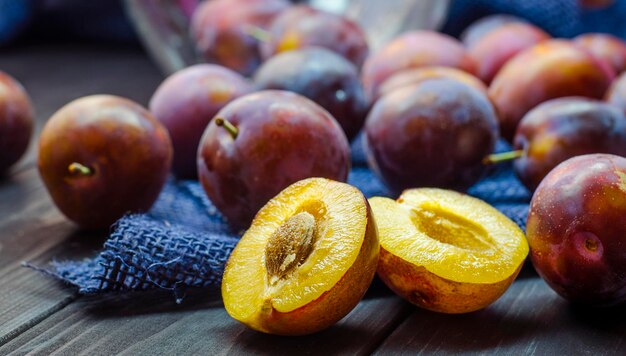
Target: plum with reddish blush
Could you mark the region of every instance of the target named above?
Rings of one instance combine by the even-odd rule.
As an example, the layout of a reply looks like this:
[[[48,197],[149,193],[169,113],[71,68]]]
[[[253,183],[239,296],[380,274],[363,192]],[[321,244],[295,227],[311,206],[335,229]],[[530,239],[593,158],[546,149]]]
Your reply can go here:
[[[508,24],[515,23],[529,23],[524,19],[510,15],[497,14],[484,17],[477,20],[471,24],[461,33],[460,38],[461,41],[465,46],[470,47],[473,45],[483,37],[492,31]]]
[[[498,127],[494,109],[485,95],[478,90],[457,81],[448,79],[433,79],[419,83],[415,86],[409,86],[398,89],[380,98],[369,113],[365,123],[366,143],[366,150],[370,167],[379,175],[393,192],[398,193],[408,188],[425,187],[435,187],[464,190],[477,181],[485,171],[486,167],[481,161],[492,152],[497,138]]]
[[[573,302],[587,305],[608,306],[626,302],[626,158],[608,154],[591,154],[572,158],[562,163],[549,173],[539,186],[532,199],[527,224],[527,235],[532,263],[539,274],[559,295]]]
[[[368,55],[369,49],[365,34],[358,24],[345,17],[305,5],[296,5],[282,12],[272,23],[268,32],[268,40],[261,43],[261,50],[265,59],[282,52],[308,47],[321,47],[326,48],[339,54],[351,62],[359,69]]]
[[[550,100],[541,104],[526,114],[519,124],[514,140],[514,148],[522,151],[521,157],[515,160],[514,169],[517,175],[530,191],[534,191],[546,175],[560,163],[572,157],[592,153],[609,153],[626,157],[626,116],[617,108],[598,100],[578,97],[574,98],[570,97]]]
[[[626,71],[618,77],[613,82],[610,87],[605,96],[605,101],[621,110],[626,114]]]
[[[616,73],[620,73],[626,70],[626,42],[619,38],[609,34],[597,33],[587,33],[574,38],[574,42],[588,50],[597,57],[604,60],[612,66]]]
[[[426,80],[444,78],[456,80],[472,87],[487,95],[488,90],[486,85],[478,78],[464,71],[455,68],[449,67],[427,66],[429,67],[423,67],[401,71],[393,75],[388,79],[383,82],[374,100],[404,86],[413,86],[421,82]]]
[[[337,121],[323,108],[303,96],[288,91],[266,90],[241,97],[226,105],[216,116],[205,130],[198,151],[198,173],[200,181],[209,198],[228,220],[233,228],[246,228],[258,210],[273,197],[292,183],[308,177],[322,177],[340,181],[346,181],[350,166],[350,150],[347,138]]]
[[[383,82],[395,74],[405,70],[422,67],[435,66],[454,67],[472,74],[476,73],[476,64],[469,54],[460,42],[450,36],[432,31],[412,31],[399,36],[379,50],[368,57],[363,67],[362,74],[363,85],[369,98],[378,97],[379,88]]]
[[[327,49],[310,47],[282,53],[272,57],[261,66],[255,75],[254,80],[259,89],[274,89],[291,91],[302,95],[312,100],[327,110],[340,124],[349,140],[355,137],[363,125],[368,108],[363,89],[359,77],[357,68],[350,62],[341,56]]]
[[[202,2],[194,12],[191,23],[191,36],[194,41],[197,50],[206,61],[225,66],[246,76],[251,75],[262,62],[258,39],[253,34],[255,28],[267,29],[275,17],[289,6],[289,2],[285,0],[212,0]]]
[[[469,54],[473,57],[477,64],[477,76],[484,82],[488,84],[492,81],[496,74],[506,62],[522,51],[552,37],[538,27],[527,23],[513,22],[502,26],[491,31],[468,47]]]
[[[84,228],[107,228],[125,214],[147,211],[158,196],[166,180],[172,162],[172,145],[166,128],[139,104],[124,98],[108,95],[95,95],[74,100],[57,111],[47,122],[42,131],[39,141],[38,168],[43,181],[56,206],[71,220]]]
[[[614,72],[610,66],[573,42],[564,40],[547,40],[523,51],[507,62],[497,74],[489,88],[489,96],[495,107],[500,121],[501,136],[511,142],[517,126],[524,115],[533,108],[541,103],[551,99],[570,96],[580,96],[598,99],[602,98],[615,76]]]
[[[23,156],[28,147],[33,130],[34,112],[29,96],[19,82],[4,72],[0,71],[0,175],[4,173]]]
[[[251,83],[237,73],[227,68],[211,64],[198,64],[179,71],[167,78],[157,89],[151,99],[149,107],[153,115],[167,128],[171,138],[174,150],[173,171],[178,178],[197,178],[197,169],[196,158],[198,145],[203,132],[210,121],[221,108],[234,99],[254,91]]]

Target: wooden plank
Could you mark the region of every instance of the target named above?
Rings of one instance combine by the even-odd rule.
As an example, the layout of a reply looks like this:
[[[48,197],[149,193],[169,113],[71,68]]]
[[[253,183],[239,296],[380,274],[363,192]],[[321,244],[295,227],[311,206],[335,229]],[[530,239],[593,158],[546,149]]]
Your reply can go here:
[[[114,296],[108,298],[92,298],[82,299],[68,306],[0,348],[0,354],[14,352],[18,354],[33,352],[39,354],[53,353],[94,355],[119,353],[129,355],[158,354],[248,354],[252,353],[301,354],[370,354],[384,339],[408,314],[412,307],[400,299],[389,294],[371,296],[365,299],[346,317],[336,325],[318,334],[300,337],[285,337],[262,334],[247,328],[228,316],[221,303],[219,291],[197,292],[182,305],[175,305],[171,293],[144,293],[140,295]]]
[[[623,355],[626,348],[626,306],[608,309],[576,308],[557,295],[540,278],[528,278],[516,281],[508,291],[495,303],[484,310],[463,315],[450,315],[434,313],[416,307],[410,318],[404,321],[377,350],[375,354],[436,354],[440,355],[464,353],[473,354],[506,354],[515,355],[538,354],[588,354]]]

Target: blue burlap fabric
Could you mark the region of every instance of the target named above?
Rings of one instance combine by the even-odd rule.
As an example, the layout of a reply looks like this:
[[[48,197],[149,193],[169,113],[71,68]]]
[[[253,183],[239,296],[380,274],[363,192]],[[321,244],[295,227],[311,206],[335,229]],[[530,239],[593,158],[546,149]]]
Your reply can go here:
[[[125,216],[115,224],[109,238],[104,245],[104,249],[94,258],[81,261],[52,262],[49,272],[65,281],[77,286],[80,293],[89,294],[114,291],[144,290],[158,288],[173,290],[179,302],[188,288],[205,287],[218,284],[228,257],[243,232],[231,232],[226,222],[207,197],[197,181],[176,181],[172,179],[168,182],[154,206],[147,214]],[[511,163],[493,166],[486,177],[467,192],[490,203],[523,227],[525,222],[530,194],[515,177],[511,169]],[[362,146],[362,139],[358,138],[352,145],[353,168],[347,182],[357,187],[367,196],[390,196],[384,185],[367,167]],[[498,142],[497,151],[504,151],[510,148],[506,143]]]

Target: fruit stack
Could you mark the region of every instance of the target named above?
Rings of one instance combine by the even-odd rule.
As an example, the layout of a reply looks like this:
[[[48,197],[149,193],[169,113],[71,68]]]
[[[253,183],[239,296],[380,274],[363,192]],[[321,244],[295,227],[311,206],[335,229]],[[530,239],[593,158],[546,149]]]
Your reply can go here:
[[[589,34],[571,40],[557,39],[522,19],[498,16],[484,19],[467,29],[461,41],[437,32],[415,31],[402,34],[371,54],[362,30],[349,19],[303,5],[291,6],[284,0],[216,0],[204,2],[195,13],[190,31],[198,51],[210,63],[192,66],[170,76],[157,88],[148,111],[125,99],[106,96],[82,98],[59,110],[48,122],[40,137],[39,166],[44,181],[60,210],[82,227],[106,227],[127,212],[147,211],[162,186],[171,164],[177,178],[198,178],[207,194],[234,229],[246,229],[225,268],[221,291],[229,315],[258,331],[279,334],[308,334],[327,328],[347,314],[359,301],[377,274],[394,292],[418,306],[443,313],[464,313],[484,308],[501,296],[516,278],[528,254],[540,275],[561,295],[579,304],[610,305],[626,302],[626,157],[626,74],[615,79],[626,67],[626,43],[609,35]],[[515,173],[533,194],[526,232],[490,205],[463,193],[485,175],[489,166],[513,158]],[[397,198],[365,197],[357,188],[345,183],[351,167],[349,142],[362,131],[369,166]],[[511,153],[492,155],[499,138],[512,142]],[[127,185],[113,189],[110,180],[122,174]]]

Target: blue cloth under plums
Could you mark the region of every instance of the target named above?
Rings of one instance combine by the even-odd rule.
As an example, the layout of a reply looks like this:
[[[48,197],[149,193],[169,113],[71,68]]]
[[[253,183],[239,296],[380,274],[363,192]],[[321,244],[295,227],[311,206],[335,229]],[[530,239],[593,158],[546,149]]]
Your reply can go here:
[[[147,214],[123,216],[113,227],[111,235],[105,243],[104,248],[95,258],[81,261],[55,262],[49,267],[48,272],[78,287],[80,293],[87,294],[117,291],[144,290],[158,288],[172,290],[178,301],[182,301],[186,289],[218,285],[227,259],[242,233],[231,231],[223,217],[210,201],[197,181],[178,181],[171,179],[166,185],[157,201]],[[469,189],[468,193],[490,203],[521,226],[524,227],[531,195],[513,174],[511,162],[490,167],[487,177]],[[367,197],[378,196],[391,196],[383,184],[367,166],[362,144],[362,135],[351,144],[353,166],[348,179],[349,183],[359,188]],[[500,140],[496,148],[497,153],[510,150],[509,145]]]

